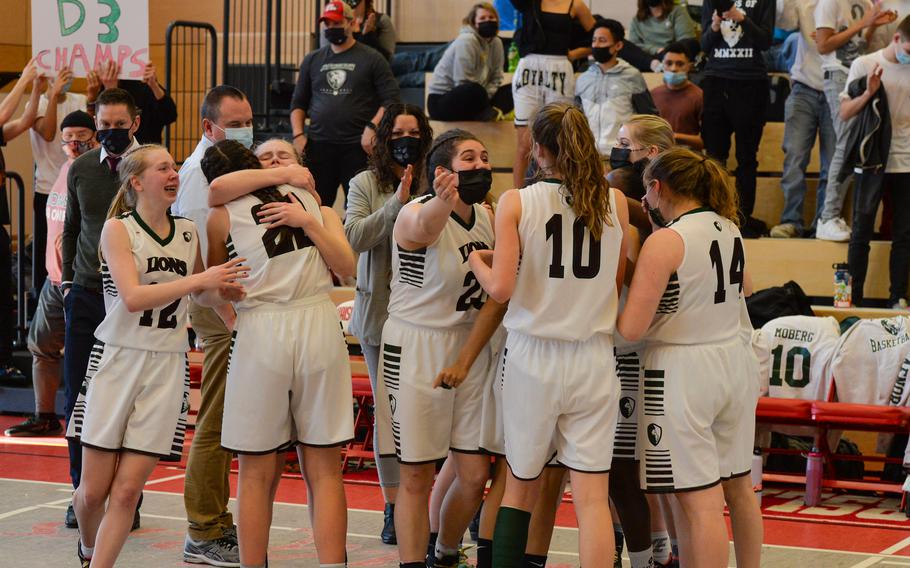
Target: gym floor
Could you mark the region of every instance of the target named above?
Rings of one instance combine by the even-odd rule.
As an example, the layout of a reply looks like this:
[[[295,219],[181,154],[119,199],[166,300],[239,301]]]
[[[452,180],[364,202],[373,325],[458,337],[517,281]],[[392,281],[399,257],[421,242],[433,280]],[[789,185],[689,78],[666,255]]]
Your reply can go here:
[[[812,518],[800,519],[792,514],[799,500],[786,500],[792,488],[766,488],[766,495],[776,493],[784,504],[765,509],[765,542],[762,566],[786,568],[809,567],[853,568],[910,566],[910,521],[897,511],[897,499],[861,496],[854,501],[875,504],[867,513],[838,519],[844,511],[854,512],[859,505],[845,506],[845,496],[831,496],[812,512]],[[59,438],[0,438],[0,565],[27,568],[76,565],[75,550],[78,532],[63,527],[64,513],[70,497],[65,439]],[[185,566],[181,555],[186,524],[182,498],[184,473],[181,464],[160,464],[146,486],[141,528],[131,534],[117,565],[124,568]],[[397,567],[397,549],[382,544],[377,537],[382,525],[382,497],[376,484],[351,475],[346,485],[349,510],[348,543],[349,567]],[[304,482],[298,477],[286,476],[279,490],[271,534],[270,567],[318,567],[306,510]],[[548,563],[551,568],[565,568],[578,566],[577,535],[571,502],[560,508]],[[0,430],[20,421],[20,417],[0,416]],[[731,566],[735,565],[731,546]]]

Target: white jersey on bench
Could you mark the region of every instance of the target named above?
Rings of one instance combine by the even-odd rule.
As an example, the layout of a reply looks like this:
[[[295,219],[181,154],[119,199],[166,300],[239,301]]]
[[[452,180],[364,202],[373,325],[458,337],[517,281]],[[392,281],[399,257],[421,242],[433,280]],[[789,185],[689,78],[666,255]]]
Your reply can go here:
[[[758,349],[763,349],[765,353],[757,353],[760,361],[768,360],[768,364],[762,366],[762,388],[770,397],[806,400],[827,400],[832,381],[830,367],[840,335],[838,322],[833,317],[787,316],[772,320],[763,326]]]
[[[857,322],[841,337],[834,356],[831,369],[836,387],[838,400],[842,402],[865,404],[888,405],[898,379],[902,364],[910,353],[910,319],[906,316],[899,316],[889,319],[864,319]]]

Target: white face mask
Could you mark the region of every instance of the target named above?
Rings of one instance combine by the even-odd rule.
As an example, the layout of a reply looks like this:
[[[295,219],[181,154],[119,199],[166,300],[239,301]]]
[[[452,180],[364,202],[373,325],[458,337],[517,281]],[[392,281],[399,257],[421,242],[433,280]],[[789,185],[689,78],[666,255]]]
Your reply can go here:
[[[226,140],[233,140],[238,142],[248,149],[251,148],[254,140],[253,127],[222,128],[213,123],[211,124],[223,132]]]

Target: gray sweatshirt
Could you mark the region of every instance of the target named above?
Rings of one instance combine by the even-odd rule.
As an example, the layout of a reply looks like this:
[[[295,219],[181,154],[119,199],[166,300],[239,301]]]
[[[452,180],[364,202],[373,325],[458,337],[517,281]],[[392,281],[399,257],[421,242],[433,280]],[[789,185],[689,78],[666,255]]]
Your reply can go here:
[[[489,41],[482,38],[472,26],[464,26],[457,37],[448,47],[434,70],[432,80],[429,87],[429,94],[445,94],[458,85],[468,82],[478,83],[485,88],[489,96],[493,95],[502,83],[504,60],[502,41],[497,37]]]

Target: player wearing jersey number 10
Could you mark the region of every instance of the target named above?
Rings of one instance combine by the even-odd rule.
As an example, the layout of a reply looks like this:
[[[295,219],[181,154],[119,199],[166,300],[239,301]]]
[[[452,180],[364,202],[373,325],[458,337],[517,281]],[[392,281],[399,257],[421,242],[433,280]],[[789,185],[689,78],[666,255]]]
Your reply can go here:
[[[186,359],[188,314],[186,296],[192,294],[195,301],[208,306],[242,298],[245,290],[239,282],[248,270],[240,257],[203,271],[195,225],[187,219],[171,216],[168,210],[175,200],[179,181],[173,160],[164,147],[147,145],[126,154],[119,166],[121,186],[109,211],[100,242],[106,316],[96,331],[96,341],[83,389],[78,398],[67,436],[78,439],[83,446],[82,481],[73,499],[80,530],[78,556],[83,567],[113,567],[130,530],[141,490],[160,458],[180,456],[188,406],[188,365]]]
[[[531,127],[534,157],[546,178],[523,189],[506,192],[500,199],[496,219],[497,244],[494,252],[473,251],[469,263],[481,284],[495,302],[509,302],[503,323],[508,331],[503,357],[502,416],[509,474],[493,537],[493,566],[507,568],[523,567],[531,512],[540,497],[541,474],[554,453],[559,464],[569,468],[579,528],[580,561],[583,566],[606,566],[612,562],[614,547],[608,492],[614,433],[618,412],[619,389],[612,337],[615,326],[627,247],[628,212],[623,193],[608,188],[593,136],[582,110],[562,102],[542,106]]]
[[[751,329],[744,299],[750,292],[742,239],[737,223],[737,197],[728,175],[717,163],[687,149],[676,148],[660,153],[644,170],[646,192],[641,203],[656,227],[642,247],[618,330],[629,341],[646,341],[638,444],[642,453],[641,482],[645,492],[674,494],[673,511],[683,566],[711,567],[728,566],[728,540],[723,511],[725,501],[731,512],[737,567],[758,568],[760,560],[762,533],[760,513],[750,480],[756,405],[759,391],[758,362],[750,346]]]

